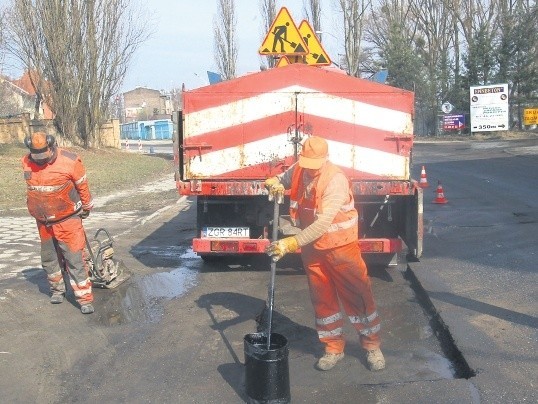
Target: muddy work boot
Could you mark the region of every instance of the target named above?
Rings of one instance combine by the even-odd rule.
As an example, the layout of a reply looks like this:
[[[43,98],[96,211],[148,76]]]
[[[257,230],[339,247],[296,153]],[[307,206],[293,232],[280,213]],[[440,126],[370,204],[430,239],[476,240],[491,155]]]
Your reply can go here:
[[[51,295],[50,299],[50,303],[53,304],[58,304],[62,303],[64,299],[64,295],[63,293],[55,292]]]
[[[367,362],[369,367],[371,371],[377,371],[381,370],[385,368],[385,360],[383,355],[380,349],[376,349],[367,351],[366,356]]]
[[[90,314],[94,312],[94,308],[92,304],[85,304],[81,306],[80,309],[83,314]]]
[[[335,354],[331,353],[325,353],[323,357],[320,358],[316,364],[316,368],[319,370],[326,371],[331,369],[335,366],[337,362],[344,358],[344,353],[339,353]]]

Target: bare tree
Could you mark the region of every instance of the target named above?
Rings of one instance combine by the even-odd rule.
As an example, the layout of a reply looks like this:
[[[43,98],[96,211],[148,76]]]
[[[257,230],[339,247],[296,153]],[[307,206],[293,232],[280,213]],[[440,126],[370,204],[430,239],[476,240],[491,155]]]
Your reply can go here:
[[[485,84],[489,82],[495,73],[495,63],[494,46],[499,25],[498,15],[499,9],[499,0],[470,0],[464,1],[456,0],[452,0],[446,3],[453,15],[457,20],[465,42],[465,48],[464,59],[466,70],[467,79],[466,88],[470,85]]]
[[[0,117],[10,116],[21,112],[21,108],[16,102],[14,96],[14,86],[9,82],[8,78],[2,75],[6,50],[5,49],[5,12],[3,8],[0,8]]]
[[[4,9],[0,7],[0,73],[2,72],[5,54],[5,13]]]
[[[236,75],[237,45],[235,29],[237,23],[235,15],[235,0],[218,0],[218,5],[217,16],[214,21],[215,59],[219,71],[224,80],[233,79]]]
[[[321,20],[321,0],[304,0],[304,7],[303,11],[306,18],[311,24],[315,32],[316,31],[322,31]]]
[[[432,83],[432,92],[439,94],[439,100],[446,99],[449,92],[449,83],[451,82],[453,69],[452,52],[454,41],[454,31],[453,33],[454,20],[450,12],[446,7],[445,2],[436,0],[410,0],[410,10],[413,16],[414,21],[418,22],[418,31],[415,43],[418,52],[420,52],[427,69],[429,81]]]
[[[415,92],[416,114],[415,127],[419,129],[421,133],[433,133],[436,128],[436,108],[432,112],[431,87],[426,70],[424,58],[427,57],[426,41],[420,30],[420,25],[413,13],[412,0],[380,0],[371,10],[365,37],[368,42],[374,44],[373,56],[377,65],[388,70],[388,83],[394,86],[410,90]],[[436,95],[433,91],[434,100]]]
[[[263,35],[261,40],[262,43],[270,29],[272,24],[276,17],[276,0],[260,0],[260,10],[262,17],[263,24],[262,29]],[[266,58],[268,67],[271,68],[276,65],[276,58],[272,55],[268,55]],[[266,67],[262,63],[262,69]]]
[[[10,52],[20,60],[29,73],[39,100],[44,99],[55,114],[54,123],[61,135],[75,143],[88,147],[99,145],[98,128],[109,116],[110,101],[118,92],[134,52],[149,35],[148,28],[143,23],[147,17],[141,18],[141,9],[135,9],[130,0],[14,0],[8,19]]]
[[[363,38],[364,23],[365,19],[365,14],[371,2],[370,0],[338,0],[338,6],[343,18],[345,65],[348,74],[356,77],[360,77],[360,70],[359,68],[361,56],[361,42]]]
[[[460,95],[453,92],[454,74],[455,70],[453,53],[455,36],[453,29],[455,22],[451,12],[446,8],[446,1],[430,0],[409,0],[409,8],[411,19],[416,25],[412,25],[414,36],[414,49],[422,64],[424,76],[415,82],[421,84],[420,88],[415,90],[419,97],[416,110],[418,115],[428,128],[428,132],[433,133],[437,131],[437,116],[441,109],[441,105],[445,100],[457,105],[459,111],[463,106]]]
[[[175,87],[170,90],[170,95],[172,106],[172,111],[178,111],[182,110],[182,94],[183,90],[179,87]]]

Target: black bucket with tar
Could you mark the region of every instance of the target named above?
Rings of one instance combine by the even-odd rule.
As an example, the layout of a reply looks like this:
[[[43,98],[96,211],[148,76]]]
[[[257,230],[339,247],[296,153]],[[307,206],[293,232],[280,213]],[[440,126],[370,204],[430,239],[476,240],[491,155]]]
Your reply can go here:
[[[249,404],[266,403],[289,403],[291,398],[290,395],[290,389],[288,356],[289,352],[288,347],[287,340],[283,335],[276,333],[271,333],[270,342],[270,347],[267,346],[267,333],[251,333],[244,336],[245,372],[245,380],[246,392]]]

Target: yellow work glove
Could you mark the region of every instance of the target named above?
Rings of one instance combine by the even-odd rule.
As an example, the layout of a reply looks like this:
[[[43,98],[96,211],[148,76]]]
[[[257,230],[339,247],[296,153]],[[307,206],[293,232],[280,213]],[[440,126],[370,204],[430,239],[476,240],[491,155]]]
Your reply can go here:
[[[285,255],[297,251],[299,247],[296,237],[292,236],[272,242],[265,250],[268,255],[271,256],[273,262],[277,262],[279,260]]]
[[[265,182],[265,187],[268,189],[269,193],[268,197],[269,201],[273,201],[276,198],[278,204],[283,203],[284,197],[284,193],[285,189],[278,178],[279,177],[269,177]]]

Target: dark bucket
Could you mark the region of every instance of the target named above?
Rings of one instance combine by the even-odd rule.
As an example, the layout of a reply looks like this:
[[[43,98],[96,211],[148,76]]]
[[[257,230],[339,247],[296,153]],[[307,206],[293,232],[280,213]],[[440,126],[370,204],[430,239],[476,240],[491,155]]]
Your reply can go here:
[[[247,334],[244,338],[245,370],[245,379],[246,391],[248,398],[248,403],[252,404],[263,403],[290,403],[290,392],[288,357],[288,351],[287,340],[284,336],[277,333],[271,333],[270,344],[269,350],[267,347],[267,335],[264,333]]]

